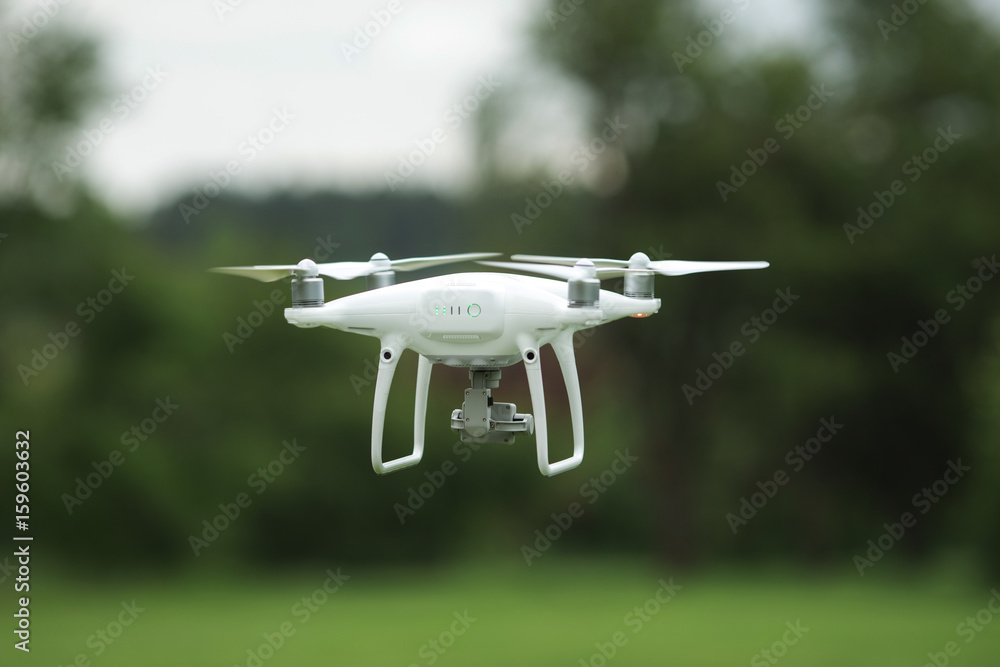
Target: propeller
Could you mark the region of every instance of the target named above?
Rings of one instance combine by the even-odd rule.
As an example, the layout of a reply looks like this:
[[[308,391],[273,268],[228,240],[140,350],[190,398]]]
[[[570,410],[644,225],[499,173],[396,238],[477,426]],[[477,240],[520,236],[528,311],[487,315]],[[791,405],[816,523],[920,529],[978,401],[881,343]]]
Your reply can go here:
[[[506,269],[537,273],[568,281],[577,279],[596,278],[609,278],[622,275],[621,270],[613,267],[595,267],[596,261],[581,259],[578,265],[568,266],[553,264],[534,264],[518,262],[490,261],[478,261],[479,264]],[[613,272],[613,275],[607,275],[607,272]]]
[[[409,271],[457,262],[482,260],[500,255],[500,253],[469,253],[391,260],[383,253],[376,253],[368,262],[344,261],[318,264],[307,258],[297,264],[289,265],[270,265],[223,267],[209,269],[214,272],[251,278],[263,282],[272,282],[287,277],[315,277],[321,274],[338,280],[347,280],[366,276],[385,271]]]
[[[651,261],[645,253],[637,252],[631,256],[629,260],[603,259],[591,259],[596,269],[598,279],[620,277],[630,273],[652,273],[669,276],[676,276],[702,272],[761,269],[770,266],[767,261],[701,261],[663,260]],[[518,262],[480,262],[493,265],[506,264],[508,268],[563,277],[560,271],[564,266],[575,266],[579,258],[533,255],[512,255],[512,259]]]
[[[709,262],[701,261],[665,260],[651,261],[645,253],[637,252],[627,260],[605,259],[580,259],[567,257],[532,255],[512,255],[513,262],[482,261],[478,263],[500,268],[546,275],[567,281],[570,305],[590,305],[598,303],[599,280],[624,276],[623,293],[627,297],[643,299],[653,299],[655,295],[654,286],[654,275],[676,276],[702,272],[757,269],[767,268],[769,263],[764,261]]]

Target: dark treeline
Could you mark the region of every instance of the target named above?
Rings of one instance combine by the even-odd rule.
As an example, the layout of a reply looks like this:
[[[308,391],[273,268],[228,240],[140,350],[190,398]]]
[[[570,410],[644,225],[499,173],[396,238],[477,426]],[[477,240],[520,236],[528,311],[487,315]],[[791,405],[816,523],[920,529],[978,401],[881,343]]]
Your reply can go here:
[[[577,182],[552,196],[553,170],[516,171],[504,156],[539,91],[511,86],[492,97],[480,116],[480,187],[462,200],[425,195],[275,194],[256,197],[225,191],[187,223],[177,208],[191,193],[142,220],[120,220],[77,184],[54,182],[44,165],[90,104],[73,82],[95,75],[86,43],[65,35],[35,39],[19,57],[2,63],[24,84],[10,89],[0,141],[6,165],[0,231],[2,291],[0,413],[8,430],[31,428],[37,533],[66,564],[179,567],[200,563],[264,565],[336,557],[342,561],[427,563],[466,554],[515,557],[576,501],[586,508],[553,551],[648,553],[678,564],[758,560],[797,561],[844,569],[881,540],[897,564],[957,553],[995,567],[1000,506],[1000,347],[996,157],[1000,152],[1000,79],[982,75],[998,60],[998,33],[963,6],[927,4],[894,32],[887,2],[830,3],[815,54],[733,55],[720,34],[696,51],[705,16],[684,3],[590,0],[570,14],[541,14],[535,40],[551,70],[588,93],[591,137],[601,137],[610,117],[625,127],[590,145],[594,159],[565,163]],[[374,340],[339,332],[295,329],[282,320],[289,288],[206,273],[216,265],[365,259],[378,250],[395,257],[481,250],[626,258],[637,250],[663,259],[769,259],[769,270],[658,279],[662,310],[651,320],[619,322],[576,338],[586,413],[587,457],[581,469],[548,480],[537,475],[531,437],[478,451],[458,446],[447,422],[468,378],[460,369],[434,368],[423,464],[379,479],[369,467]],[[414,360],[411,353],[396,375],[387,430],[390,452],[411,442]],[[569,447],[569,424],[557,368],[544,358],[557,447]],[[495,396],[530,411],[522,368],[510,368]],[[327,282],[327,299],[363,289],[363,282]],[[605,473],[626,449],[638,460],[622,474]]]

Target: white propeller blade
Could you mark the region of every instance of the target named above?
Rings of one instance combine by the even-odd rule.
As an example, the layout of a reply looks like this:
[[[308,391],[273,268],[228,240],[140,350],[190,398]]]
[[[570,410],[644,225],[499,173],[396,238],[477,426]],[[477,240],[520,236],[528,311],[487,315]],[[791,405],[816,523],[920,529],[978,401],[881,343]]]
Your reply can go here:
[[[573,266],[581,258],[517,254],[511,256],[511,260],[522,262],[532,262],[561,265]],[[600,258],[597,259],[589,258],[594,263],[595,267],[627,267],[630,263],[626,260],[620,260]]]
[[[396,270],[409,271],[446,264],[497,257],[501,253],[470,253],[390,260],[383,253],[376,253],[368,262],[346,261],[316,264],[310,260],[304,260],[296,265],[270,265],[221,267],[210,269],[211,271],[255,279],[264,282],[270,282],[294,275],[323,275],[339,280],[347,280],[366,276],[383,271]]]
[[[394,270],[408,271],[451,263],[481,260],[499,256],[502,253],[466,253],[462,254],[457,254],[405,259],[395,260],[390,260],[390,264]]]
[[[479,264],[498,268],[536,273],[553,277],[565,280],[569,280],[573,272],[573,267],[551,264],[533,264],[514,262],[492,261],[480,261]]]
[[[479,264],[512,270],[516,270],[546,275],[565,280],[569,280],[580,275],[577,265],[569,266],[550,264],[537,264],[513,262],[480,261]],[[600,279],[622,276],[624,270],[613,267],[595,267],[596,277]]]
[[[695,261],[673,260],[650,261],[650,268],[660,275],[674,276],[705,272],[739,270],[750,270],[767,268],[770,264],[765,261]]]
[[[675,276],[714,271],[745,270],[768,268],[769,263],[765,261],[700,261],[666,260],[652,261],[643,253],[636,253],[628,260],[602,259],[592,259],[598,270],[598,278],[620,277],[630,272],[653,272],[660,275]],[[512,255],[512,259],[520,261],[536,262],[551,266],[562,265],[572,266],[577,262],[578,258],[532,255]],[[543,272],[529,268],[531,264],[506,267],[541,273]],[[549,271],[548,275],[557,275]]]
[[[317,269],[318,273],[338,280],[347,280],[367,276],[380,271],[390,270],[390,266],[379,266],[370,261],[366,262],[348,261],[326,263],[318,264]]]
[[[256,266],[219,267],[209,269],[209,271],[226,274],[250,278],[263,282],[273,282],[293,275],[297,272],[303,269],[297,265],[260,265]]]

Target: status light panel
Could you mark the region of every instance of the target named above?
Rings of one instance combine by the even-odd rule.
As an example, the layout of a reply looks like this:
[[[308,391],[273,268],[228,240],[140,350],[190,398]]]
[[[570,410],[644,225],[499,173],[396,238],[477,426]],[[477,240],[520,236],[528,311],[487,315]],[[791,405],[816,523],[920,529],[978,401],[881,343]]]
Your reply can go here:
[[[482,340],[498,337],[502,334],[504,326],[505,294],[503,290],[486,286],[458,286],[452,285],[437,291],[427,293],[422,296],[419,311],[422,316],[423,333],[429,337],[437,337],[444,334],[479,334]]]
[[[472,302],[463,307],[461,304],[457,305],[434,305],[434,316],[462,316],[464,311],[465,316],[474,318],[479,317],[482,313],[482,307],[477,303]]]

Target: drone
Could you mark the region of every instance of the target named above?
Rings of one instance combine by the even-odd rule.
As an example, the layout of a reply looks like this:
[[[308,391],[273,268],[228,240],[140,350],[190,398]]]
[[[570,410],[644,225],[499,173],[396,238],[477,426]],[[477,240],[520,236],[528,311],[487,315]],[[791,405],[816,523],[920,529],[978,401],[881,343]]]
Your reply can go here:
[[[368,261],[318,263],[306,258],[294,265],[221,267],[210,270],[270,282],[291,277],[292,306],[283,310],[287,322],[301,328],[325,327],[378,338],[380,342],[371,431],[371,459],[374,472],[384,474],[419,464],[424,450],[426,412],[432,365],[468,368],[471,386],[465,390],[462,406],[451,413],[451,426],[464,442],[511,444],[517,433],[535,434],[537,465],[542,474],[549,477],[578,467],[584,456],[584,426],[582,400],[574,353],[573,336],[578,331],[628,317],[645,318],[657,313],[662,302],[653,295],[655,275],[676,276],[703,272],[767,268],[764,261],[711,262],[651,259],[639,251],[626,260],[576,258],[514,254],[511,261],[490,261],[500,253],[470,253],[393,260],[378,252]],[[390,387],[401,353],[408,348],[418,353],[413,446],[412,453],[389,461],[383,459],[383,431]],[[550,462],[540,348],[550,344],[560,367],[569,401],[574,454],[560,461]],[[518,413],[515,404],[494,401],[491,391],[499,386],[502,368],[524,363],[533,414]],[[396,283],[396,273],[468,261],[503,270],[538,274],[542,277],[505,272],[465,272]],[[343,280],[366,277],[366,291],[325,302],[323,276]],[[623,293],[601,289],[600,280],[623,277]]]

